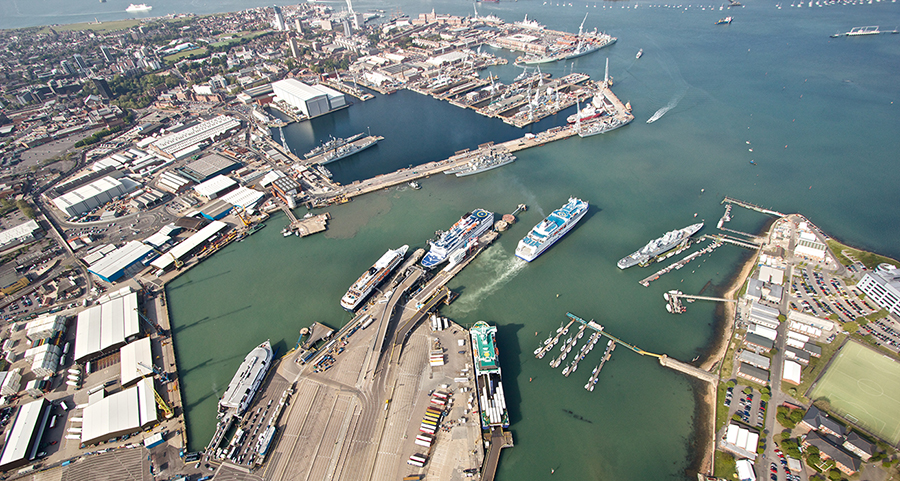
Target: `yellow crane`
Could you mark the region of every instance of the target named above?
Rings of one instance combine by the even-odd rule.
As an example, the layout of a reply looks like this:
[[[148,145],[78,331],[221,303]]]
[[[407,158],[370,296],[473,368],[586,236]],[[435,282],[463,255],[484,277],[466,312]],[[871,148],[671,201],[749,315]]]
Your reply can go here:
[[[178,259],[170,252],[165,253],[159,250],[155,247],[149,244],[148,244],[151,248],[151,249],[159,255],[162,256],[167,254],[171,256],[175,265],[175,267],[179,269],[183,266],[183,262]]]
[[[234,209],[236,214],[242,222],[243,223],[245,227],[250,227],[251,223],[245,216],[245,211],[243,207],[237,206]]]

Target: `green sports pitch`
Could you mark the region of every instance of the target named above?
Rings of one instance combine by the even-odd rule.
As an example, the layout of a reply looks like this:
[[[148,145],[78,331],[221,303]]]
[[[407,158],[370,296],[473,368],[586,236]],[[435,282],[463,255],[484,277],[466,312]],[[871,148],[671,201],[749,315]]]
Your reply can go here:
[[[894,445],[900,444],[900,363],[856,342],[847,342],[838,353],[830,366],[820,379],[811,394],[812,400],[827,399],[833,411],[847,420]]]

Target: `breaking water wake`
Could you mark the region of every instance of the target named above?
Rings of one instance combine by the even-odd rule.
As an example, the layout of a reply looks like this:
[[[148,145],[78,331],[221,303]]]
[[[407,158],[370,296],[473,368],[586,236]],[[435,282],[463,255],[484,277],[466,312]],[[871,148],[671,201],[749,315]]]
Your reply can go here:
[[[660,118],[673,108],[676,107],[683,97],[685,96],[686,90],[685,90],[678,94],[665,106],[656,111],[647,121],[648,124],[654,122]]]
[[[467,289],[453,305],[453,310],[457,310],[462,314],[469,313],[479,307],[480,303],[504,286],[528,265],[526,261],[510,255],[502,248],[496,246],[481,253],[482,269],[487,282],[483,285],[477,285]]]

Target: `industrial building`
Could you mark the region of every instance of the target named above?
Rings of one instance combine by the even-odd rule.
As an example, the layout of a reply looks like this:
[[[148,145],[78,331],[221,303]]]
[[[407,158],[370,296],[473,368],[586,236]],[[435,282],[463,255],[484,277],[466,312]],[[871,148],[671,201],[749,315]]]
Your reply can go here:
[[[229,116],[221,115],[210,120],[202,122],[186,129],[166,135],[153,142],[150,146],[152,150],[169,159],[180,159],[198,152],[202,143],[216,141],[239,129],[241,125],[240,120]]]
[[[857,285],[868,297],[880,307],[885,309],[896,316],[900,316],[900,269],[888,264],[879,264],[874,271],[867,272],[863,278]]]
[[[215,199],[219,196],[232,190],[238,185],[236,181],[224,175],[218,175],[195,186],[194,191],[199,195],[211,200]]]
[[[152,378],[144,378],[135,386],[91,402],[83,410],[81,440],[82,444],[89,445],[102,442],[128,434],[134,434],[159,422],[156,407],[155,392]],[[104,394],[103,390],[96,394]]]
[[[89,266],[88,271],[95,275],[102,280],[106,282],[111,283],[123,277],[127,270],[154,255],[154,248],[139,241],[134,240],[127,243],[123,246],[109,253],[94,263]],[[143,268],[143,263],[138,267]]]
[[[160,174],[156,186],[165,191],[175,194],[181,194],[187,189],[191,182],[191,181],[183,177],[168,171],[167,171]]]
[[[154,268],[162,270],[167,270],[175,264],[176,258],[179,262],[185,258],[216,235],[227,228],[229,224],[219,221],[213,221],[201,229],[196,233],[174,247],[164,255],[155,259],[151,264]]]
[[[154,375],[153,366],[150,337],[145,337],[125,345],[120,350],[120,381],[122,386],[129,386],[143,378]]]
[[[205,218],[211,221],[216,221],[221,219],[228,215],[233,208],[233,205],[222,199],[216,199],[203,206],[200,210],[200,214]]]
[[[78,313],[74,354],[74,361],[80,363],[117,350],[129,340],[137,337],[140,333],[137,293],[131,291],[128,286],[120,290],[98,299],[101,303]]]
[[[218,175],[231,172],[239,168],[241,164],[216,154],[210,154],[189,163],[180,169],[181,174],[193,181],[199,183]]]
[[[272,83],[272,88],[276,98],[286,103],[309,118],[317,117],[348,106],[344,94],[322,85],[311,86],[294,79],[286,79]]]
[[[220,199],[228,203],[233,206],[248,210],[248,211],[254,209],[258,202],[264,197],[264,193],[251,188],[241,186],[225,194],[220,196]]]
[[[25,465],[34,460],[40,449],[40,441],[44,434],[51,410],[51,404],[45,399],[40,399],[23,405],[19,408],[8,434],[0,458],[0,471],[8,471]]]
[[[78,216],[130,192],[135,190],[141,185],[125,177],[117,179],[110,176],[105,176],[52,200],[55,206],[70,217]]]
[[[32,219],[26,222],[2,231],[0,231],[0,249],[5,249],[34,241],[42,230],[36,221]]]

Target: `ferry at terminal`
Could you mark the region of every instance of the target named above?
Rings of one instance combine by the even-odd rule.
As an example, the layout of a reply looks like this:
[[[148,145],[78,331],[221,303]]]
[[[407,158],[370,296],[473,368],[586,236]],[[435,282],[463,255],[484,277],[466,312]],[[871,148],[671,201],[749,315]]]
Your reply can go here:
[[[273,356],[272,348],[269,339],[252,350],[246,357],[238,369],[219,402],[220,418],[230,413],[236,416],[241,416],[251,402],[270,366]]]
[[[341,299],[341,307],[349,311],[354,311],[365,298],[400,264],[409,248],[408,244],[403,246],[395,250],[389,250],[352,285]]]
[[[509,428],[509,418],[504,393],[496,343],[496,338],[497,327],[488,325],[485,321],[478,321],[470,330],[476,379],[477,396],[479,404],[482,429],[489,430],[493,427],[500,426],[504,428]]]
[[[697,232],[703,227],[704,223],[700,222],[681,229],[668,232],[658,239],[651,240],[648,244],[630,255],[625,257],[618,261],[617,266],[621,269],[625,269],[637,265],[646,266],[655,258],[687,242],[691,236]]]
[[[515,252],[516,256],[526,261],[531,262],[563,236],[577,224],[589,209],[589,203],[574,197],[570,197],[567,203],[551,213],[531,230],[528,235],[519,242]]]
[[[467,213],[447,231],[439,234],[437,241],[429,241],[430,249],[420,263],[427,269],[431,269],[447,260],[451,253],[468,245],[470,241],[474,241],[491,227],[494,221],[494,213],[482,209],[477,209],[471,213]]]
[[[150,11],[154,7],[141,3],[143,4],[131,4],[126,8],[126,12],[146,12]]]

